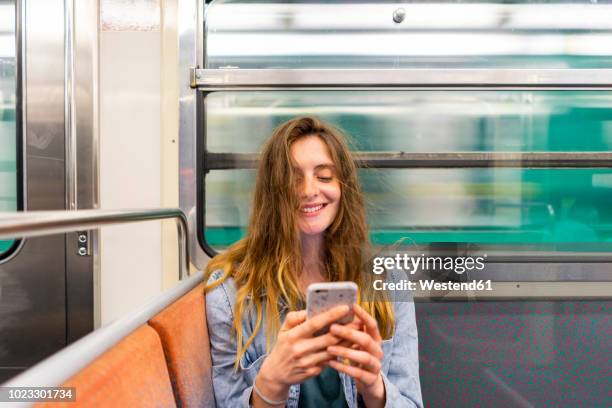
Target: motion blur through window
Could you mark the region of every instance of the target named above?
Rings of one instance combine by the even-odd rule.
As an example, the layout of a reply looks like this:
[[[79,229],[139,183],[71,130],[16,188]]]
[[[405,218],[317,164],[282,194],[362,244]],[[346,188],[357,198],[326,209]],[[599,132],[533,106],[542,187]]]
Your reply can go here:
[[[612,150],[612,93],[598,91],[316,91],[216,92],[205,97],[207,152],[247,154],[260,151],[262,144],[278,124],[297,115],[316,115],[341,127],[350,137],[352,150],[365,153],[384,152],[432,153],[437,154],[459,152],[520,152],[565,153],[604,152]],[[362,186],[366,193],[372,241],[380,245],[390,245],[400,241],[413,244],[449,243],[485,247],[489,250],[499,249],[511,254],[537,251],[573,253],[603,253],[612,250],[612,168],[549,168],[497,167],[478,168],[409,168],[403,169],[365,168],[360,170]],[[205,238],[215,249],[226,247],[241,237],[247,224],[255,171],[251,169],[211,170],[206,177]]]

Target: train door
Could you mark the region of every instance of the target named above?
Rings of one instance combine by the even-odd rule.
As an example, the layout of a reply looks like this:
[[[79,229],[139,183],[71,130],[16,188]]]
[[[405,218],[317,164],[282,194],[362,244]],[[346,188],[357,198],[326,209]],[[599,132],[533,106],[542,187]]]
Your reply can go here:
[[[97,27],[97,5],[90,1],[66,2],[57,0],[31,1],[16,0],[0,2],[1,39],[1,68],[2,116],[0,140],[0,205],[2,211],[31,210],[54,210],[94,208],[97,191],[95,184],[94,102],[95,42],[98,35],[91,35],[91,27]],[[84,231],[79,233],[0,242],[0,383],[93,330],[93,235]]]
[[[419,268],[414,281],[445,283],[437,289],[423,287],[415,293],[420,342],[421,381],[425,405],[532,407],[542,405],[609,406],[606,355],[612,285],[610,246],[611,153],[612,65],[607,45],[612,27],[602,16],[611,13],[610,5],[593,2],[458,2],[180,1],[179,6],[181,208],[191,215],[192,257],[198,265],[244,235],[258,149],[277,123],[302,114],[315,114],[346,129],[363,165],[361,176],[368,201],[371,238],[382,252],[424,259],[449,258],[452,263],[478,257],[487,267],[444,271]],[[484,284],[470,289],[469,282]]]

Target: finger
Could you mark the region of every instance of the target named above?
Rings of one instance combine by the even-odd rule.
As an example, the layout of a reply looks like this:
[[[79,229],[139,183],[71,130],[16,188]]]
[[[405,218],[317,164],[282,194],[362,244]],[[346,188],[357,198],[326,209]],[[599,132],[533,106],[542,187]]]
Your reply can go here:
[[[360,346],[348,340],[342,340],[336,344],[337,346],[351,348],[357,350],[361,349],[360,348]]]
[[[289,330],[297,326],[305,321],[308,313],[304,310],[289,312],[286,316],[282,326],[280,330],[285,331]]]
[[[377,321],[361,307],[357,304],[353,304],[353,310],[356,316],[362,321],[366,328],[366,330],[375,341],[383,341],[379,330]]]
[[[356,329],[356,330],[360,330],[362,329],[364,325],[362,321],[355,315],[354,314],[354,319],[349,323],[344,326],[349,327]]]
[[[369,353],[365,351],[357,350],[349,348],[336,346],[329,346],[327,349],[328,352],[337,357],[341,357],[349,360],[356,364],[360,365],[365,369],[375,374],[379,372],[381,368],[381,361]]]
[[[339,338],[338,336],[338,341],[336,345],[350,348],[358,349],[361,347],[357,344],[356,344],[349,340]],[[356,329],[356,330],[361,331],[360,329]]]
[[[305,370],[310,368],[314,366],[319,366],[326,362],[335,358],[332,354],[327,351],[321,351],[323,352],[313,353],[308,355],[302,358],[298,361],[298,366]]]
[[[368,333],[348,328],[337,324],[333,324],[330,329],[330,332],[334,335],[343,339],[348,340],[358,345],[361,349],[366,351],[373,355],[377,358],[382,359],[384,355],[379,341],[375,341]]]
[[[367,385],[371,385],[375,383],[378,378],[379,374],[375,374],[358,367],[354,366],[350,366],[342,363],[336,360],[329,360],[328,365],[340,372],[342,372],[350,376],[355,379],[360,381]]]
[[[343,326],[347,327],[360,331],[362,331],[363,327],[363,324],[359,318],[355,316],[352,322],[345,325]],[[347,340],[343,340],[339,339],[337,344],[346,347],[350,347],[355,345],[351,342]]]
[[[322,371],[324,369],[324,365],[319,365],[321,366],[314,366],[306,370],[306,372],[307,378],[303,379],[305,380],[309,378],[315,377],[319,375]]]
[[[325,336],[329,336],[329,342],[327,338],[322,342],[325,346],[319,347],[320,343],[317,343],[317,346],[313,347],[313,350],[326,348],[330,345],[336,345],[345,347],[349,347],[358,348],[358,346],[348,340],[343,340],[342,338],[335,336],[331,333],[327,332],[326,334],[314,337],[308,339],[304,339],[301,341],[308,341],[321,338]]]
[[[355,347],[359,347],[350,341],[348,340],[341,340],[335,345],[342,347],[348,347],[350,348]]]
[[[339,305],[325,312],[319,314],[315,316],[296,327],[296,335],[299,337],[310,337],[316,332],[326,327],[345,316],[350,310],[349,306],[345,305]]]
[[[299,341],[294,344],[294,355],[298,358],[309,354],[323,350],[326,350],[328,346],[337,344],[341,341],[339,338],[329,333],[327,334]]]

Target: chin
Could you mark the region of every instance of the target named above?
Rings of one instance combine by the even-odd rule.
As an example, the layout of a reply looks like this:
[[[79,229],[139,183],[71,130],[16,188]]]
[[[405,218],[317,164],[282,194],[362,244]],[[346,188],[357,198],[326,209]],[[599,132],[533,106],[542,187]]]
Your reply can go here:
[[[330,225],[311,225],[305,224],[307,225],[300,225],[300,232],[306,235],[316,235],[323,234],[328,227]]]

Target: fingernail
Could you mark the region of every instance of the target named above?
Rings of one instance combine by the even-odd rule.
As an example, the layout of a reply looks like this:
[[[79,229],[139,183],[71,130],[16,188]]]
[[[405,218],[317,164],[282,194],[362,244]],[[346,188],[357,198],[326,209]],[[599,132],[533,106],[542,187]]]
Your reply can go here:
[[[329,351],[327,352],[333,353],[337,353],[338,351],[337,347],[333,346],[329,346],[327,350]]]

